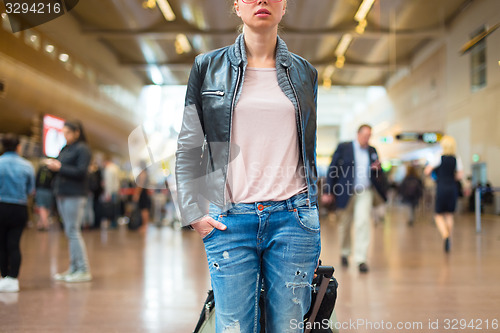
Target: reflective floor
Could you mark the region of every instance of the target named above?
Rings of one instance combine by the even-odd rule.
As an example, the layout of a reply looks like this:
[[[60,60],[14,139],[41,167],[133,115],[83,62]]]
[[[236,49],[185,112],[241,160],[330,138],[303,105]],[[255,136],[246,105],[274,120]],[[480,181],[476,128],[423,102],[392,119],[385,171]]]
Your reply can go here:
[[[0,332],[192,332],[198,319],[200,311],[210,285],[202,242],[194,232],[150,226],[146,233],[129,232],[124,225],[117,230],[84,232],[94,279],[91,283],[70,284],[52,281],[50,275],[67,269],[68,262],[66,238],[56,227],[45,233],[28,228],[22,238],[23,263],[21,269],[19,294],[0,294]],[[461,332],[498,332],[500,293],[500,216],[483,216],[483,232],[476,234],[473,214],[457,216],[450,255],[444,254],[442,242],[429,214],[421,210],[413,228],[406,224],[405,209],[396,206],[388,210],[385,221],[374,226],[369,262],[370,270],[369,274],[360,274],[356,267],[340,268],[337,228],[334,214],[322,219],[322,258],[324,263],[334,265],[340,286],[336,310],[341,332],[444,332],[454,328]]]

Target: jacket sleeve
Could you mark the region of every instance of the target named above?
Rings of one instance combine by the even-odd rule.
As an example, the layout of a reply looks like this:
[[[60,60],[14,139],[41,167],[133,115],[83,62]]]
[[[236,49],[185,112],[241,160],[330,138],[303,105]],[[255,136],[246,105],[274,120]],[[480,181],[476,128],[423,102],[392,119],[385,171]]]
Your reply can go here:
[[[77,155],[76,164],[72,165],[65,163],[62,164],[60,169],[59,174],[65,177],[75,180],[84,180],[86,176],[88,171],[88,167],[90,163],[91,155],[90,151],[85,145],[81,145],[76,153]]]
[[[196,59],[191,71],[188,82],[182,126],[178,138],[176,156],[176,164],[175,169],[178,199],[182,220],[184,226],[188,225],[205,215],[199,207],[199,197],[201,185],[203,178],[201,167],[202,149],[204,138],[201,95],[202,76],[200,68],[200,55]]]
[[[338,164],[339,161],[342,157],[343,153],[343,144],[339,144],[339,145],[333,155],[331,163],[328,169],[326,187],[325,192],[328,193],[333,193],[333,189],[336,184],[338,183],[339,177],[339,172],[340,172]]]

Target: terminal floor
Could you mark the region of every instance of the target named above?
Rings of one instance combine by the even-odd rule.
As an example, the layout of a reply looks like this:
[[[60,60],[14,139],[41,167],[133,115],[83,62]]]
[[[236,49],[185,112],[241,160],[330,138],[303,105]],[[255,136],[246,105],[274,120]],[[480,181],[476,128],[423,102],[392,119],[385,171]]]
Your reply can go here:
[[[0,294],[0,332],[86,332],[124,333],[141,332],[192,332],[198,319],[210,283],[202,242],[193,231],[176,231],[168,227],[158,228],[150,226],[146,233],[130,232],[122,225],[118,230],[84,231],[84,237],[88,249],[94,280],[88,283],[70,284],[52,281],[50,275],[66,269],[68,264],[67,241],[58,227],[46,233],[27,228],[22,239],[23,260],[20,278],[21,291],[17,294]],[[444,332],[448,331],[471,332],[499,332],[493,328],[500,318],[500,216],[483,216],[483,231],[476,235],[473,214],[457,215],[451,253],[445,255],[442,242],[428,212],[421,211],[414,226],[410,228],[405,222],[405,212],[400,206],[388,210],[385,221],[374,226],[369,259],[370,273],[361,275],[353,264],[347,268],[340,267],[337,227],[334,214],[322,219],[322,258],[324,263],[334,265],[340,286],[336,310],[341,332]]]

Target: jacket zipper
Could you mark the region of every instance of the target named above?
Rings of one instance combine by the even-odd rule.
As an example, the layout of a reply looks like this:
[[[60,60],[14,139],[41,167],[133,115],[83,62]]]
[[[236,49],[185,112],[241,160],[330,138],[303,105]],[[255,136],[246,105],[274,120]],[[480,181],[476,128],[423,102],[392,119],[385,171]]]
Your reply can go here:
[[[201,95],[209,95],[224,96],[224,92],[222,91],[206,91],[201,93],[203,94]]]
[[[292,88],[294,95],[296,99],[297,103],[299,118],[299,126],[301,141],[302,161],[306,177],[306,182],[308,186],[308,194],[307,203],[309,207],[310,205],[310,195],[309,188],[310,188],[308,171],[305,165],[305,151],[304,142],[305,138],[303,134],[302,121],[301,111],[299,99],[290,77],[289,70],[288,66],[286,69],[287,76],[289,83]]]
[[[229,150],[227,158],[226,169],[226,173],[225,171],[226,176],[224,184],[223,193],[223,204],[226,205],[226,191],[228,175],[229,166],[229,162],[231,150],[231,137],[232,121],[233,113],[235,105],[234,105],[237,93],[238,93],[239,86],[241,74],[241,68],[242,67],[238,66],[238,73],[236,85],[234,92],[233,98],[231,104],[230,116],[229,123]]]

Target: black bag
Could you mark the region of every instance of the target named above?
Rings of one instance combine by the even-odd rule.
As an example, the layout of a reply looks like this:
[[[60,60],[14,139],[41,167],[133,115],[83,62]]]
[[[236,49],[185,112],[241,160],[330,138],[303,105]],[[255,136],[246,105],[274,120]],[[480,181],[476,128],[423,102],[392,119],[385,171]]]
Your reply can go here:
[[[137,230],[141,225],[142,227],[142,218],[141,211],[137,205],[135,205],[135,206],[132,210],[129,218],[128,229],[131,230]]]
[[[313,307],[318,297],[323,280],[327,280],[328,282],[325,293],[319,307],[318,311],[314,320],[314,323],[320,323],[315,326],[319,327],[323,327],[322,323],[330,319],[334,309],[336,303],[337,295],[338,283],[336,279],[332,276],[328,277],[328,275],[319,274],[314,277],[312,284],[311,304],[311,308],[305,316],[305,320],[309,318],[313,310]],[[309,332],[314,333],[331,333],[332,331],[328,328],[314,328]]]
[[[319,266],[316,271],[316,275],[313,279],[311,293],[311,307],[304,319],[304,327],[322,327],[325,325],[312,325],[312,323],[324,323],[324,319],[329,320],[331,317],[336,303],[338,283],[333,276],[334,268],[331,266]],[[202,333],[211,332],[212,326],[204,327],[208,321],[213,319],[215,303],[213,290],[209,290],[208,295],[206,299],[197,324],[193,333]],[[305,332],[312,333],[331,333],[332,331],[328,328],[314,328],[311,330],[305,330]],[[262,290],[259,305],[261,313],[265,313],[264,308],[265,304],[264,299],[266,291]],[[265,316],[261,314],[260,319],[261,329],[260,333],[265,333]]]

